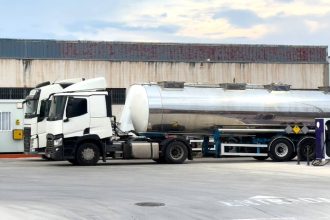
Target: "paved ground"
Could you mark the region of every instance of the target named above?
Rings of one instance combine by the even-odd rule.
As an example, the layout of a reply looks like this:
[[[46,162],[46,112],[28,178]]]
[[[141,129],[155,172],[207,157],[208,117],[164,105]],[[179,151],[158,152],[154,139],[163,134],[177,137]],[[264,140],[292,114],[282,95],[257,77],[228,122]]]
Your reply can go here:
[[[322,167],[308,167],[304,164],[299,166],[295,162],[277,163],[270,161],[261,162],[249,159],[198,159],[182,165],[159,165],[149,161],[117,161],[90,167],[78,167],[72,166],[65,162],[49,162],[35,159],[0,159],[0,219],[43,219],[90,219],[94,220],[107,219],[230,219],[284,220],[305,219],[330,219],[330,165]],[[162,205],[153,207],[136,205],[147,201],[153,205]]]

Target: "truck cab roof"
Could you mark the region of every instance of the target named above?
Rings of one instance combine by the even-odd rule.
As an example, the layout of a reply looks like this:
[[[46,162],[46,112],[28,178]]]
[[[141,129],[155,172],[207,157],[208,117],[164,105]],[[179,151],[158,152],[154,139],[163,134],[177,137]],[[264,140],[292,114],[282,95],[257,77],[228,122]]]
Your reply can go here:
[[[107,91],[103,90],[105,91],[85,91],[69,92],[63,92],[54,94],[54,96],[83,96],[100,95],[106,95],[108,94]]]

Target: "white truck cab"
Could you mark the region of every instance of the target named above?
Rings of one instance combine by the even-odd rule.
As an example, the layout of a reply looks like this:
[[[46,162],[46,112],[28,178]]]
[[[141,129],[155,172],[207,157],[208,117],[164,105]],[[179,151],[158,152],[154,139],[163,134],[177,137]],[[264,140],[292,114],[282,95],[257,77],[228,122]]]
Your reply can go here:
[[[35,153],[44,154],[45,149],[46,145],[46,119],[48,115],[49,105],[50,105],[49,96],[52,94],[60,92],[65,88],[77,82],[84,80],[80,78],[81,79],[70,79],[57,82],[51,84],[50,82],[45,82],[37,85],[36,88],[32,89],[29,94],[25,99],[24,104],[25,102],[24,127],[24,153]]]
[[[183,139],[178,140],[172,137],[169,140],[164,133],[152,134],[152,137],[147,137],[139,134],[133,135],[127,133],[119,134],[115,120],[112,120],[111,101],[111,94],[106,90],[106,86],[104,78],[97,78],[78,83],[67,88],[60,93],[54,94],[51,99],[51,103],[49,113],[47,120],[47,139],[46,156],[54,160],[67,160],[73,164],[82,165],[95,165],[101,158],[106,162],[106,158],[121,159],[152,159],[156,161],[161,161],[165,160],[169,163],[183,163],[188,156],[191,160],[191,156],[188,146]],[[162,155],[166,147],[167,157]]]

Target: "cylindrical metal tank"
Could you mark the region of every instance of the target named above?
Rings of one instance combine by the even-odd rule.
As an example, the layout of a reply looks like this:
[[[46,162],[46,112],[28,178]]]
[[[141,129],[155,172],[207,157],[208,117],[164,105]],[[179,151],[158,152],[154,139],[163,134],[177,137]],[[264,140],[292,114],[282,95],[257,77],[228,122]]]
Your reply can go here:
[[[159,84],[141,84],[131,86],[128,91],[125,106],[122,115],[120,126],[123,131],[134,130],[139,132],[150,131],[194,131],[212,128],[216,126],[237,125],[255,125],[259,124],[268,125],[285,125],[289,123],[302,123],[308,126],[314,124],[314,118],[321,117],[330,117],[330,94],[324,91],[316,90],[289,90],[279,91],[273,88],[255,87],[246,87],[237,89],[229,89],[222,86],[204,86],[198,85],[166,86]]]

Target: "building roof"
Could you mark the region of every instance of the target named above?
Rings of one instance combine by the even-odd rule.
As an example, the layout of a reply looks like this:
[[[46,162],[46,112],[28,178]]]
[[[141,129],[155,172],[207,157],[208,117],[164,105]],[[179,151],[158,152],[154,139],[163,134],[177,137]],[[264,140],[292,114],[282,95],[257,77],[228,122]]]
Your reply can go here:
[[[194,44],[172,43],[148,43],[126,42],[83,41],[68,41],[46,40],[8,39],[0,39],[0,58],[29,59],[48,59],[71,60],[94,60],[117,61],[137,61],[184,62],[240,62],[245,63],[249,62],[266,63],[326,63],[328,55],[327,50],[327,46],[299,46],[277,45],[249,45],[217,44]]]

